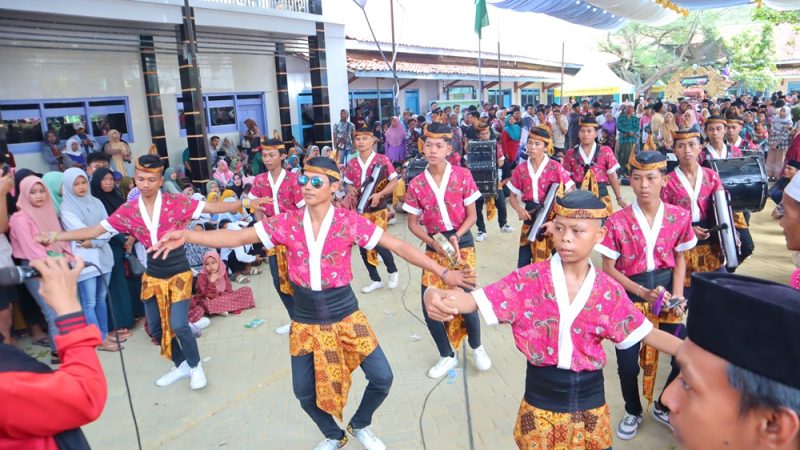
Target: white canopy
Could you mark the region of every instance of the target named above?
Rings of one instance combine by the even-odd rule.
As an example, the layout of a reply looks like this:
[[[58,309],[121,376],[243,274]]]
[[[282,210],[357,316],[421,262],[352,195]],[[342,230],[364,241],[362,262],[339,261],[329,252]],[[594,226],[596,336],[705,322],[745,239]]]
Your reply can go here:
[[[569,97],[593,96],[623,94],[633,94],[635,90],[634,86],[618,77],[605,63],[599,62],[592,62],[583,66],[576,75],[564,82],[564,96]],[[556,88],[553,94],[557,97],[562,97],[561,88]]]

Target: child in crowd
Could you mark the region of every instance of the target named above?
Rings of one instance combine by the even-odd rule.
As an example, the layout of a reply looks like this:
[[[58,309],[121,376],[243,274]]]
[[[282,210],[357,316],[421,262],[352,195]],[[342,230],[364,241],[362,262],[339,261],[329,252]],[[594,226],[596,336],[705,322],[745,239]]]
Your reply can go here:
[[[226,265],[222,262],[219,254],[214,250],[209,250],[203,256],[203,267],[197,278],[197,284],[192,301],[200,307],[204,315],[220,315],[227,316],[230,311],[237,314],[241,311],[255,306],[253,291],[248,287],[242,287],[234,291],[232,288]],[[190,316],[190,322],[195,322],[194,318]]]

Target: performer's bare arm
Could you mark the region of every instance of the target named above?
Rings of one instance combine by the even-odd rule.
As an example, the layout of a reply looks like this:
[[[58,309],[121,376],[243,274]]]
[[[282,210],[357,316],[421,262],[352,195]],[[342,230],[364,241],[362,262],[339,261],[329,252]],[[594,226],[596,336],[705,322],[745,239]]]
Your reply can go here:
[[[602,258],[602,263],[603,271],[620,283],[627,292],[639,296],[651,303],[656,302],[661,293],[656,289],[648,289],[641,285],[633,281],[621,272],[615,267],[615,260],[604,256]],[[681,277],[681,287],[683,282]]]
[[[684,258],[684,252],[674,251],[675,264],[673,271],[673,278],[672,293],[674,297],[684,297],[684,280],[686,272],[686,262]]]
[[[624,208],[628,206],[628,203],[622,198],[621,194],[620,183],[618,177],[616,173],[608,174],[608,179],[616,198],[617,203],[620,208]]]
[[[511,192],[509,198],[509,202],[514,210],[516,211],[518,215],[520,220],[525,221],[530,221],[531,219],[530,213],[526,210],[520,201],[516,193]]]
[[[36,234],[36,241],[41,244],[45,245],[49,245],[56,241],[83,241],[96,238],[107,232],[107,231],[102,225],[98,224],[88,227],[69,231],[55,232],[40,232]]]
[[[377,244],[388,249],[407,261],[411,264],[441,276],[447,269],[441,266],[409,243],[399,239],[387,233],[383,233]],[[442,280],[449,286],[462,288],[471,290],[475,288],[475,277],[473,273],[469,272],[453,271],[448,270]]]
[[[250,227],[239,230],[217,230],[209,231],[177,230],[169,232],[162,237],[159,241],[148,250],[148,252],[155,252],[153,258],[163,255],[164,259],[168,256],[169,252],[181,247],[186,243],[192,243],[212,248],[235,248],[243,245],[259,243],[260,239],[254,227]]]
[[[213,203],[209,202],[204,205],[203,212],[211,214],[218,214],[237,211],[243,208],[243,203],[247,203],[246,208],[254,208],[258,210],[262,209],[262,203],[271,203],[271,198],[268,202],[265,198],[260,198],[242,202],[244,201],[224,202],[219,202]]]
[[[666,353],[670,355],[675,356],[681,344],[682,340],[671,334],[663,331],[655,327],[642,341],[645,344],[653,347],[660,352]]]

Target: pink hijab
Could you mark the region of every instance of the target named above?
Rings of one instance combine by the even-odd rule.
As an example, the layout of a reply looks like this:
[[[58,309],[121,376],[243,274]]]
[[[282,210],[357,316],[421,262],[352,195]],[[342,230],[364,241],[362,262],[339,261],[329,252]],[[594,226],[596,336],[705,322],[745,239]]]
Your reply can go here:
[[[63,231],[56,212],[54,203],[47,187],[41,178],[34,176],[29,176],[22,180],[19,187],[19,196],[17,200],[17,207],[19,211],[12,216],[10,225],[13,226],[26,228],[21,232],[17,231],[10,234],[15,257],[31,260],[45,258],[48,250],[66,254],[72,253],[67,242],[57,242],[46,247],[36,242],[32,237],[38,232],[47,232],[52,231],[59,232]],[[30,201],[30,192],[36,184],[42,185],[46,192],[44,205],[35,208]]]
[[[203,255],[203,260],[204,264],[209,257],[215,259],[218,264],[218,273],[221,275],[217,277],[215,284],[217,292],[222,292],[226,291],[227,286],[226,282],[228,278],[227,267],[221,260],[220,256],[216,251],[212,250],[207,252]],[[204,265],[203,268],[203,272],[210,278],[211,274],[207,272]]]
[[[399,117],[395,116],[391,118],[391,123],[387,130],[385,134],[386,143],[392,147],[397,147],[401,145],[406,136],[406,130],[401,126]]]
[[[229,168],[227,162],[223,160],[219,160],[216,170],[214,174],[214,178],[222,183],[226,186],[232,181],[234,174]]]

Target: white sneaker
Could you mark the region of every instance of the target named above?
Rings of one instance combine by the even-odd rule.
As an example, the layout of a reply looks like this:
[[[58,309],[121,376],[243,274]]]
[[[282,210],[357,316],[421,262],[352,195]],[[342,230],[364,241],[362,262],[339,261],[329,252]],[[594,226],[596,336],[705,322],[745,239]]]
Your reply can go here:
[[[456,356],[450,357],[442,357],[427,373],[428,377],[435,379],[438,379],[446,375],[449,370],[454,368],[458,366],[459,362]]]
[[[388,225],[392,225],[396,224],[396,218],[394,217],[388,220]]]
[[[384,283],[381,281],[373,281],[372,283],[362,288],[361,292],[364,293],[370,293],[376,290],[380,289],[384,287]]]
[[[629,440],[633,438],[637,434],[638,428],[641,423],[643,419],[642,415],[634,415],[626,413],[625,415],[618,425],[616,432],[617,436],[621,439],[625,440]]]
[[[669,419],[669,411],[661,409],[654,403],[652,414],[655,420],[660,423],[670,428],[670,430],[674,430],[672,426]]]
[[[191,379],[190,384],[191,389],[195,390],[204,388],[207,384],[207,380],[206,376],[202,367],[202,363],[198,361],[198,365],[194,368],[190,368],[190,375]]]
[[[507,224],[501,228],[501,232],[507,233],[511,233],[514,232],[514,228]]]
[[[352,426],[348,425],[347,429],[350,434],[357,438],[366,450],[385,450],[386,448],[385,444],[374,434],[368,426],[361,429],[353,429]]]
[[[387,286],[389,289],[393,289],[397,288],[399,281],[399,272],[395,272],[390,274],[389,275],[389,280]]]
[[[173,367],[170,372],[166,373],[156,380],[156,384],[161,387],[166,387],[181,379],[186,378],[191,376],[191,369],[186,361],[184,361],[177,367]]]
[[[207,328],[210,324],[211,322],[209,318],[207,317],[201,317],[200,319],[192,324],[193,325],[199,329],[203,329]]]
[[[291,328],[291,323],[286,324],[279,327],[274,330],[275,333],[280,335],[284,335],[289,333]]]
[[[320,442],[313,450],[336,450],[345,446],[346,446],[349,440],[348,436],[346,435],[340,440],[330,439],[326,439]]]
[[[474,363],[477,369],[481,371],[485,371],[491,368],[491,361],[487,354],[483,345],[473,350]]]
[[[485,232],[481,232],[479,231],[476,236],[475,240],[479,242],[481,242],[485,240],[487,238],[487,234]]]

